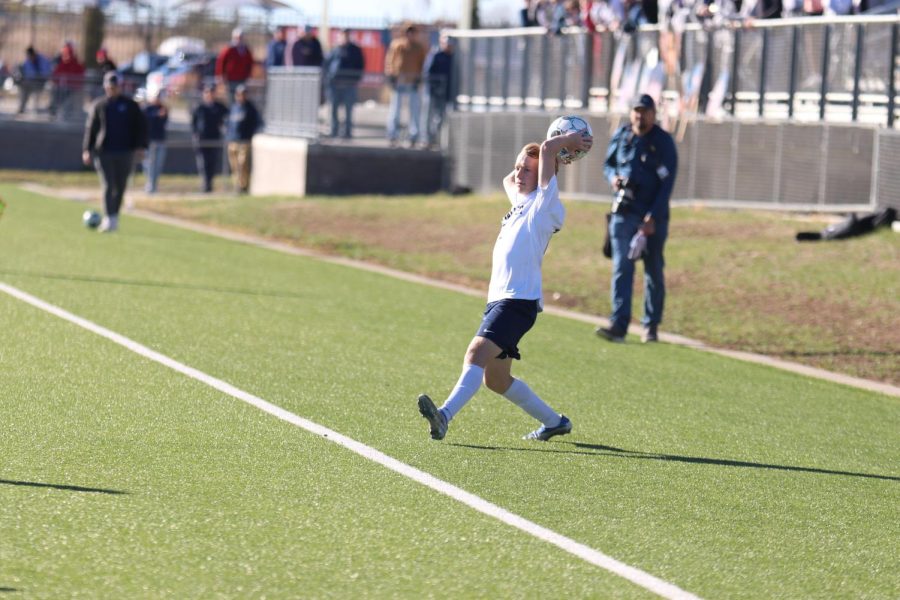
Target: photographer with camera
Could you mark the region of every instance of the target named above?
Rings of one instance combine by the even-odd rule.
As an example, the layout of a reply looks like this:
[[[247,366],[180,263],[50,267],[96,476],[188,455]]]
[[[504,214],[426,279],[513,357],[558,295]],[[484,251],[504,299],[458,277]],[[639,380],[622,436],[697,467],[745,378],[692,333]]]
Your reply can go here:
[[[642,257],[645,271],[644,284],[643,342],[658,342],[658,326],[662,319],[665,296],[663,251],[668,232],[669,202],[677,172],[677,152],[673,138],[656,124],[656,106],[652,97],[644,94],[634,102],[630,115],[630,124],[619,129],[610,140],[604,165],[604,175],[611,185],[615,196],[609,221],[609,236],[613,266],[611,289],[612,310],[609,327],[598,327],[595,333],[613,342],[623,342],[630,323],[635,260]]]

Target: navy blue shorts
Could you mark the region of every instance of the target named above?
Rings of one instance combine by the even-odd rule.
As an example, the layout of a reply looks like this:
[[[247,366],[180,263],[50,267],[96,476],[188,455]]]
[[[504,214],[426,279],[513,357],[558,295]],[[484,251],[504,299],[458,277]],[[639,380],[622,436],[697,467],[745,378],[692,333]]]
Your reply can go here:
[[[487,304],[483,319],[476,335],[490,340],[499,346],[502,351],[498,358],[502,359],[509,358],[517,359],[521,358],[517,345],[523,336],[534,326],[539,310],[538,300],[510,299],[502,299]]]

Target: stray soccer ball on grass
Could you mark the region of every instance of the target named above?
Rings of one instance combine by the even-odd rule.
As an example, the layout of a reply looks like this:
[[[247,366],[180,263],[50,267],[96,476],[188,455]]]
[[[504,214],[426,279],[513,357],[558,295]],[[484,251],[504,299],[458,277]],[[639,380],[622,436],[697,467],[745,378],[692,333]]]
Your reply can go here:
[[[96,229],[100,224],[102,219],[101,215],[96,211],[88,210],[83,213],[82,218],[83,223],[87,228],[92,229]]]
[[[551,124],[547,132],[547,139],[560,135],[567,134],[574,131],[581,132],[583,135],[592,136],[592,131],[590,126],[585,119],[575,116],[562,116],[555,119]],[[580,150],[573,153],[565,149],[559,152],[558,157],[561,163],[566,164],[570,164],[586,155],[587,151]]]

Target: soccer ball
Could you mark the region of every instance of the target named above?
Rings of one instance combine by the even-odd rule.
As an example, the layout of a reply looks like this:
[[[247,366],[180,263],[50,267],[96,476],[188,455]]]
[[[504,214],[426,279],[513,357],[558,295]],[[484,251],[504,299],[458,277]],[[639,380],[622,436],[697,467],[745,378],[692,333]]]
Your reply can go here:
[[[83,213],[82,219],[83,223],[87,228],[92,229],[97,228],[100,224],[102,219],[101,215],[97,212],[92,210],[88,210]]]
[[[555,119],[551,124],[547,132],[547,139],[560,135],[567,134],[574,131],[580,132],[584,135],[592,136],[592,131],[590,126],[585,119],[575,116],[562,116]],[[558,157],[561,163],[565,164],[569,164],[585,156],[588,152],[580,150],[573,153],[565,149],[559,152]]]

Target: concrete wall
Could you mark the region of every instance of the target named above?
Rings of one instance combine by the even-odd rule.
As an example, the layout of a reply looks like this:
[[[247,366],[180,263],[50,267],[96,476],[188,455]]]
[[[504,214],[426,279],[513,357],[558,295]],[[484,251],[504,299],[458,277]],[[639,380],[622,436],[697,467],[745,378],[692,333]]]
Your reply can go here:
[[[81,151],[84,128],[83,123],[56,123],[10,120],[0,120],[0,168],[15,169],[66,171],[77,171],[86,169],[81,161]],[[168,174],[197,174],[196,163],[189,133],[183,130],[169,130],[169,144],[164,172]]]
[[[434,193],[443,188],[445,159],[440,153],[416,150],[379,148],[341,144],[316,144],[300,138],[258,135],[253,140],[253,172],[251,190],[252,194],[320,195],[381,194],[385,195]]]

